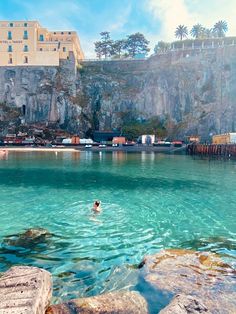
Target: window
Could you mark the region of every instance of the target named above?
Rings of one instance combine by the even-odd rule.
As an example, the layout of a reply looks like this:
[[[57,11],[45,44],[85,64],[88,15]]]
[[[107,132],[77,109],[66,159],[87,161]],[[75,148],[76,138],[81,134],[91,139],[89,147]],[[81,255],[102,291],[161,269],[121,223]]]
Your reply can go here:
[[[12,52],[13,51],[12,46],[13,45],[9,45],[8,48],[8,52]]]
[[[24,62],[25,64],[28,63],[28,57],[26,55],[24,58]]]
[[[63,52],[66,52],[66,47],[63,47]]]
[[[39,41],[44,41],[44,36],[45,35],[41,34],[39,36]]]
[[[53,33],[56,35],[56,32]]]
[[[58,49],[54,48],[54,52],[55,51]]]
[[[24,30],[24,34],[23,39],[28,39],[28,31],[26,30]]]
[[[12,27],[15,25],[13,23],[9,23],[9,26]]]
[[[24,23],[24,27],[28,27],[28,24],[26,23]]]
[[[12,32],[10,31],[8,31],[8,40],[12,40]]]
[[[27,52],[28,52],[28,45],[24,45],[24,50],[22,51]]]
[[[41,48],[38,50],[43,51],[43,49]]]
[[[69,35],[71,35],[71,32],[68,32]]]
[[[13,62],[12,56],[9,56],[9,60],[8,63],[10,64],[14,63]]]
[[[64,33],[65,32],[61,32],[62,36]]]

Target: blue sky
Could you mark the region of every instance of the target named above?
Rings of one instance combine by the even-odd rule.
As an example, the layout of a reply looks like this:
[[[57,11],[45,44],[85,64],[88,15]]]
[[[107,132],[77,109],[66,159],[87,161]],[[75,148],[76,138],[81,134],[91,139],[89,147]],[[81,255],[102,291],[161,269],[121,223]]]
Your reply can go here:
[[[169,41],[174,40],[174,32],[176,27],[180,24],[184,24],[190,28],[194,24],[199,22],[207,27],[212,27],[218,20],[222,19],[228,22],[229,30],[228,35],[236,35],[236,0],[0,0],[0,20],[39,20],[42,26],[46,27],[50,30],[76,30],[80,36],[83,49],[87,58],[94,57],[93,46],[94,41],[98,40],[100,31],[110,31],[112,38],[117,39],[126,37],[126,35],[136,32],[142,32],[150,42],[151,49],[160,40],[164,40]]]

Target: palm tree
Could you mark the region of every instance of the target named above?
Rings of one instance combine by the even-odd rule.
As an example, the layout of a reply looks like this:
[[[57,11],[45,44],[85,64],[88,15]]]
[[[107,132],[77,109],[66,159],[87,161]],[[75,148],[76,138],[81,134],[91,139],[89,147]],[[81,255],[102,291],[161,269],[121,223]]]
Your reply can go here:
[[[219,21],[215,24],[213,29],[214,31],[217,35],[217,37],[223,37],[225,36],[225,32],[227,32],[228,28],[227,22],[222,20]]]
[[[204,29],[202,25],[198,23],[199,24],[194,25],[191,30],[190,33],[193,37],[197,39],[201,37],[203,35],[203,31]]]
[[[175,37],[178,38],[180,38],[181,41],[184,37],[187,37],[188,33],[187,27],[183,25],[179,25],[176,29],[175,33]]]
[[[203,37],[209,39],[209,38],[213,38],[214,37],[214,33],[212,27],[211,29],[205,28],[203,30]]]

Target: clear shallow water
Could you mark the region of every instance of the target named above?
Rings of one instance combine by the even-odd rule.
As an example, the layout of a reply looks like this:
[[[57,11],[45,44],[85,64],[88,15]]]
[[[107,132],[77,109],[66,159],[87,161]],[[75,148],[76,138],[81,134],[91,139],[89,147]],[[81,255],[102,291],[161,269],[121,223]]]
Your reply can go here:
[[[30,248],[9,247],[3,244],[0,250],[0,271],[4,271],[14,264],[35,265],[50,270],[54,276],[54,295],[65,300],[74,297],[95,295],[105,291],[127,288],[142,290],[138,281],[138,272],[135,268],[146,254],[154,253],[164,248],[177,247],[210,250],[223,254],[226,261],[235,266],[236,252],[236,161],[211,161],[196,159],[182,155],[167,155],[148,153],[129,154],[120,152],[108,153],[103,152],[99,153],[86,152],[76,153],[16,153],[10,152],[7,160],[0,160],[0,239],[2,243],[6,236],[19,233],[31,227],[44,227],[55,235],[45,242]],[[95,215],[90,210],[95,199],[102,200],[102,214]]]

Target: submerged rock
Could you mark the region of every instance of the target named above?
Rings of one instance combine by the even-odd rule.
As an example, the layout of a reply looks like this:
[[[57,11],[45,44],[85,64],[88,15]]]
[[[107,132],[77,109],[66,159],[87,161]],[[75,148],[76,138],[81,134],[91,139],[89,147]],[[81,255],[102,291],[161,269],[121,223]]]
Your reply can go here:
[[[51,298],[52,294],[52,283],[51,274],[45,270],[35,267],[21,266],[10,268],[0,279],[0,313],[5,314],[18,314],[22,313],[29,314],[44,314],[46,309],[50,303]]]
[[[88,314],[136,314],[144,314],[148,313],[148,308],[146,300],[137,292],[131,291],[122,291],[116,292],[108,293],[93,297],[76,299],[60,304],[51,306],[47,309],[46,314],[69,314],[73,313]]]
[[[205,305],[199,300],[195,297],[188,296],[184,295],[176,295],[173,299],[169,305],[159,312],[161,314],[189,314],[206,313],[210,313]]]
[[[216,252],[221,249],[234,250],[236,250],[236,240],[223,237],[219,236],[213,236],[211,237],[195,239],[194,239],[181,243],[181,247],[188,249],[192,249],[196,250],[203,249],[212,251]]]
[[[211,313],[222,313],[222,309],[226,313],[231,313],[236,312],[236,300],[235,281],[236,271],[222,260],[217,254],[204,252],[199,252],[188,250],[164,250],[155,255],[144,257],[143,266],[144,277],[146,281],[157,289],[163,291],[168,291],[174,294],[183,294],[195,296],[208,308]]]
[[[48,230],[41,228],[30,228],[24,232],[17,235],[13,235],[6,237],[5,238],[3,242],[8,245],[13,246],[17,246],[26,247],[38,244],[38,243],[45,242],[48,238],[52,236]]]

